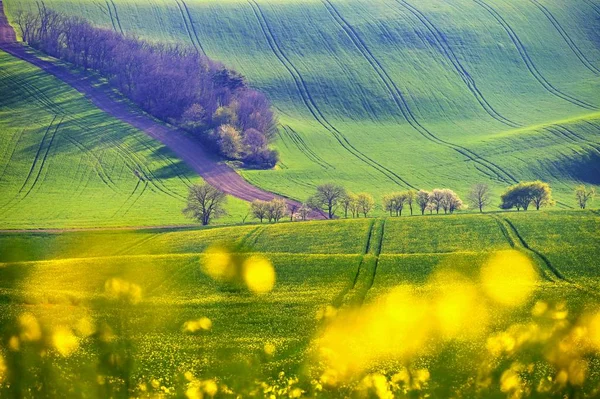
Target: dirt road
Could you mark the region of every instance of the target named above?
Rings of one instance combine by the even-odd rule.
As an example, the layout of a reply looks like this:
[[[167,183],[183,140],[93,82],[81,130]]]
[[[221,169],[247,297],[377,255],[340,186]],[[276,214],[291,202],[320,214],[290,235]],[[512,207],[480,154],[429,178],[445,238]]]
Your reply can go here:
[[[16,35],[4,12],[2,0],[0,0],[0,49],[14,56],[30,63],[53,75],[85,95],[95,106],[114,117],[141,130],[151,137],[158,140],[168,147],[191,168],[210,184],[233,196],[247,201],[260,200],[270,200],[282,197],[260,189],[252,185],[245,180],[229,166],[221,162],[212,155],[199,143],[188,136],[181,130],[161,124],[150,117],[133,109],[105,90],[93,86],[85,76],[81,76],[72,72],[66,67],[38,58],[30,48],[16,41]],[[285,198],[290,206],[300,206],[298,202]],[[322,218],[322,214],[312,214],[311,218]]]

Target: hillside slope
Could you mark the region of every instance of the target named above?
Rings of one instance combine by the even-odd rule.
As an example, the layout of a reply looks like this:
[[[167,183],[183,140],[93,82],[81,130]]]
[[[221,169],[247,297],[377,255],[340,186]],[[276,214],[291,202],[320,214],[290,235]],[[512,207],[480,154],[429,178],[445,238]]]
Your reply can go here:
[[[0,204],[0,225],[5,228],[77,227],[187,224],[193,222],[181,215],[189,185],[202,181],[198,175],[159,142],[148,137],[143,132],[104,113],[74,89],[39,69],[0,50],[0,89],[3,94],[0,99],[0,190],[2,197]],[[223,221],[238,222],[246,212],[247,204],[231,197],[228,207],[231,216]]]
[[[159,41],[185,43],[245,73],[252,85],[267,92],[278,110],[282,127],[276,146],[283,156],[277,171],[244,171],[245,177],[263,188],[302,199],[310,188],[320,181],[335,179],[354,189],[378,194],[398,188],[447,186],[465,194],[472,182],[487,181],[498,191],[514,181],[539,178],[551,182],[560,200],[571,203],[572,185],[581,182],[598,185],[600,134],[600,15],[593,1],[581,0],[566,3],[555,0],[503,0],[488,2],[480,0],[426,1],[383,0],[321,1],[215,1],[117,0],[105,3],[74,0],[46,0],[48,7],[85,17],[99,25]],[[35,1],[6,1],[9,18],[20,8],[34,7]]]

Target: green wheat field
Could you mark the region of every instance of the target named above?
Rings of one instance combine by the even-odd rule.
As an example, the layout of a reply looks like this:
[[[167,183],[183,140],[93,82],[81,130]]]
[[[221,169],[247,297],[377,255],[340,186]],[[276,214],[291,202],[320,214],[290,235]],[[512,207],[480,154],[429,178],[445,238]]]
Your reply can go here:
[[[580,184],[600,189],[600,2],[593,0],[43,0],[46,7],[149,42],[188,45],[244,74],[250,86],[267,94],[279,119],[278,133],[272,145],[281,155],[276,168],[235,170],[256,187],[305,202],[320,183],[336,182],[350,191],[373,194],[378,206],[368,218],[269,224],[252,219],[249,203],[228,196],[225,216],[204,228],[182,215],[189,187],[203,180],[167,147],[95,107],[84,95],[39,68],[0,50],[0,397],[149,398],[265,397],[436,398],[600,397],[600,214],[597,200],[579,211],[573,189]],[[389,217],[379,204],[384,194],[411,189],[450,188],[464,198],[475,183],[489,184],[493,202],[482,215],[471,209],[453,214]],[[500,195],[510,184],[538,179],[551,184],[555,207],[538,211],[499,211]],[[4,0],[7,19],[13,23],[19,11],[37,10],[35,0]]]

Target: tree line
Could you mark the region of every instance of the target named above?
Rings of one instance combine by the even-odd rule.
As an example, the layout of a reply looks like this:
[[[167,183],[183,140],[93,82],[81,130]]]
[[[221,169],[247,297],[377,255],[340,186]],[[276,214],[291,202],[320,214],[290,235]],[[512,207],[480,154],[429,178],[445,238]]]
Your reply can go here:
[[[343,217],[348,218],[368,217],[375,208],[375,200],[369,193],[354,194],[347,192],[343,186],[333,183],[318,185],[312,196],[304,204],[290,203],[281,198],[268,201],[255,200],[251,203],[249,214],[261,222],[276,223],[288,217],[290,221],[299,220],[306,220],[314,213],[318,213],[330,219],[334,219],[340,209],[343,213]],[[441,210],[446,214],[451,214],[458,210],[466,209],[468,205],[482,213],[491,203],[491,192],[488,185],[482,183],[473,185],[468,195],[467,206],[456,193],[450,189],[418,190],[412,190],[391,193],[382,197],[381,208],[391,216],[401,217],[403,212],[410,212],[411,217],[418,210],[423,216],[426,212],[439,214]],[[507,188],[501,197],[500,209],[514,209],[527,211],[531,205],[538,209],[555,204],[549,184],[539,181],[517,183]],[[187,206],[184,213],[206,225],[213,219],[225,214],[224,207],[226,199],[225,193],[206,183],[190,187]],[[575,187],[575,196],[579,207],[585,210],[588,203],[594,199],[596,193],[594,188],[582,185]]]
[[[109,84],[146,112],[162,120],[186,130],[229,159],[242,161],[249,166],[269,168],[274,166],[279,158],[277,152],[268,148],[268,144],[276,132],[276,119],[269,102],[264,94],[250,88],[242,75],[218,62],[200,54],[195,49],[178,45],[152,44],[132,36],[125,36],[116,32],[94,26],[82,18],[65,16],[47,8],[39,2],[37,13],[17,12],[14,20],[23,40],[32,47],[83,69],[96,71],[108,80]]]

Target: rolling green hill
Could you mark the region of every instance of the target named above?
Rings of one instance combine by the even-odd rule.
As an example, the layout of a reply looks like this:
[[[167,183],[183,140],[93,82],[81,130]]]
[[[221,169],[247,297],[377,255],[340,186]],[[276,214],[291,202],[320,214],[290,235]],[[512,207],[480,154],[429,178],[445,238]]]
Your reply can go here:
[[[550,182],[563,205],[572,203],[571,187],[580,182],[597,185],[600,174],[598,157],[600,122],[600,49],[598,8],[592,1],[578,0],[567,3],[553,0],[503,0],[488,2],[480,0],[426,1],[381,0],[375,1],[216,1],[116,0],[108,2],[90,2],[74,0],[47,0],[47,6],[66,13],[82,16],[99,25],[152,40],[188,44],[245,74],[253,86],[265,91],[276,105],[282,127],[275,145],[282,155],[278,169],[269,171],[243,171],[243,176],[260,187],[304,200],[312,186],[326,180],[336,180],[356,191],[367,191],[377,195],[402,187],[432,188],[445,186],[465,195],[471,183],[485,181],[492,185],[497,195],[503,187],[518,180],[541,179]],[[7,0],[5,8],[11,17],[21,8],[33,7],[36,2]]]
[[[159,378],[166,387],[177,386],[176,372],[189,371],[196,375],[217,377],[235,388],[245,387],[256,379],[274,378],[282,370],[289,376],[304,372],[303,365],[310,361],[309,351],[311,339],[321,331],[322,322],[316,317],[327,305],[345,309],[356,304],[368,305],[397,287],[409,288],[428,298],[427,281],[446,269],[477,282],[481,267],[494,252],[515,249],[530,258],[538,270],[539,277],[534,294],[517,310],[491,309],[495,332],[513,323],[527,323],[530,317],[530,308],[538,300],[567,307],[569,321],[597,302],[599,247],[600,217],[592,211],[540,212],[351,220],[194,229],[162,229],[123,231],[90,231],[59,233],[0,233],[0,324],[5,324],[23,312],[31,313],[47,326],[75,325],[82,318],[113,321],[126,315],[136,358],[134,378],[142,384]],[[201,271],[200,264],[207,248],[222,243],[243,245],[253,254],[267,257],[275,267],[276,283],[272,292],[258,297],[226,289]],[[58,376],[78,389],[85,389],[97,349],[89,341],[81,340],[81,352],[67,360],[55,359]],[[103,307],[105,281],[118,277],[141,287],[141,302],[130,309]],[[457,358],[462,362],[453,375],[468,377],[472,371],[464,359],[475,362],[474,353],[485,349],[485,343],[475,339],[466,347],[458,346]],[[180,330],[185,321],[209,317],[214,325],[208,334],[188,335]],[[438,395],[446,396],[453,383],[431,386]],[[261,355],[265,343],[276,347],[274,357]]]
[[[144,133],[105,114],[75,90],[37,68],[0,51],[0,87],[2,94],[0,101],[0,190],[2,194],[0,205],[0,224],[3,228],[78,227],[168,225],[192,223],[180,212],[184,208],[188,186],[202,180],[160,143],[148,137]],[[223,222],[239,222],[246,212],[247,204],[234,198],[229,198],[229,215]]]

